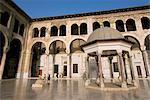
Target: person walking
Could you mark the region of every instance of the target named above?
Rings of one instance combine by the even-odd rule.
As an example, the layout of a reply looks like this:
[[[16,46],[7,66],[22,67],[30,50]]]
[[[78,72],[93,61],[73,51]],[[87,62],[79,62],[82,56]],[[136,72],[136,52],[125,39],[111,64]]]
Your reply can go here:
[[[50,84],[50,74],[48,74],[48,84]]]

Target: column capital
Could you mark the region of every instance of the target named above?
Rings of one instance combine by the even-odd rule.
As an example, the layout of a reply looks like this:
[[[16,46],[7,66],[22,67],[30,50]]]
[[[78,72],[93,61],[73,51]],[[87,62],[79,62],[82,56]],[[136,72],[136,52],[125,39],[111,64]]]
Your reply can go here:
[[[48,57],[49,53],[49,50],[45,50],[45,53]]]
[[[96,51],[97,56],[98,55],[101,55],[102,54],[102,50],[100,50]]]
[[[121,54],[122,54],[122,50],[117,50],[118,55]]]
[[[146,50],[146,46],[144,45],[143,45],[140,47],[142,51],[145,51]]]

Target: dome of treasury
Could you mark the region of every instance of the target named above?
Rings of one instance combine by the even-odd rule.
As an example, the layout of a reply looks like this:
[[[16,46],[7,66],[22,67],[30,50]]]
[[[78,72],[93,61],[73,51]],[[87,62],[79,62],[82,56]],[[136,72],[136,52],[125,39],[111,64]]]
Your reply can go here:
[[[106,40],[119,39],[124,39],[124,37],[120,32],[115,29],[108,27],[102,27],[104,28],[100,28],[96,29],[93,33],[92,32],[87,41],[87,43],[98,40]]]

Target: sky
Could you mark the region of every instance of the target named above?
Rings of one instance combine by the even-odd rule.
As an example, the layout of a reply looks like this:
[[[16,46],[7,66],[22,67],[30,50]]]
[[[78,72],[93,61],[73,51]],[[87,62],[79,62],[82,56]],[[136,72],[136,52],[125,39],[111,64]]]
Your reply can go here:
[[[124,8],[136,6],[140,6],[150,4],[150,0],[13,0],[16,4],[32,18],[46,17],[53,16],[59,16],[69,14],[74,14],[86,12],[91,12],[103,10],[109,10],[119,8]]]

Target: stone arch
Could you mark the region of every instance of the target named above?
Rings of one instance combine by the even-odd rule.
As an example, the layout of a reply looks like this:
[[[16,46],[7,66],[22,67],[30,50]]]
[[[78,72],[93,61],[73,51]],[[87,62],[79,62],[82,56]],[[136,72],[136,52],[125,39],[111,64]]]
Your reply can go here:
[[[87,33],[87,24],[85,23],[81,23],[80,28],[80,35],[88,34]]]
[[[145,29],[150,29],[150,19],[147,17],[142,17],[141,20],[142,28]]]
[[[110,22],[106,21],[103,22],[104,27],[110,27]]]
[[[11,40],[16,39],[20,40],[22,47],[23,47],[23,41],[22,37],[18,35],[15,35],[11,38],[13,39]],[[23,48],[22,48],[22,49],[23,49]]]
[[[5,44],[3,48],[3,50],[6,50],[7,49],[9,44],[8,41],[9,41],[7,37],[8,32],[6,31],[8,30],[2,30],[4,29],[0,30],[0,34],[1,33],[4,35],[5,39]],[[4,34],[5,33],[7,34]],[[2,43],[2,42],[1,41],[1,43]]]
[[[16,78],[16,76],[18,68],[19,61],[22,49],[21,41],[18,39],[13,39],[10,43],[10,47],[8,52],[7,53],[5,64],[3,74],[3,79],[14,78]]]
[[[144,45],[146,46],[146,50],[150,50],[150,34],[146,36]]]
[[[150,34],[148,35],[147,36],[145,39],[144,44],[145,45],[148,56],[149,63],[150,65]]]
[[[116,20],[115,25],[116,23],[116,29],[121,32],[125,32],[124,26],[124,22],[121,20]]]
[[[65,53],[66,53],[66,45],[63,41],[59,40],[56,40],[52,42],[49,47],[49,53],[52,54]]]
[[[30,65],[30,71],[28,71],[32,74],[28,74],[32,77],[39,77],[37,76],[41,73],[39,73],[40,71],[40,67],[42,62],[41,59],[41,55],[45,54],[46,49],[46,45],[42,42],[38,42],[40,41],[37,42],[37,40],[32,46],[31,49],[31,62],[30,63],[31,67]]]
[[[71,35],[79,35],[78,26],[77,24],[73,24],[71,27]]]
[[[82,48],[80,46],[86,43],[86,41],[82,39],[78,38],[74,39],[70,44],[70,53],[80,52],[84,52]]]
[[[129,35],[123,36],[126,37],[124,38],[134,43],[131,47],[131,50],[140,50],[141,49],[140,46],[141,45],[137,38],[134,38],[136,37]]]
[[[58,30],[57,26],[53,26],[52,25],[51,30],[50,36],[58,36]]]
[[[126,25],[127,31],[136,31],[136,29],[135,20],[131,19],[129,19],[126,21]]]
[[[38,42],[40,42],[44,44],[46,47],[46,42],[40,39],[36,39],[38,40],[33,41],[29,47],[29,50],[31,50],[33,46],[34,45]]]
[[[66,36],[66,25],[61,25],[60,27],[60,31],[59,36]]]
[[[100,28],[100,24],[98,22],[94,22],[93,25],[93,31],[97,29],[98,28]]]

